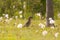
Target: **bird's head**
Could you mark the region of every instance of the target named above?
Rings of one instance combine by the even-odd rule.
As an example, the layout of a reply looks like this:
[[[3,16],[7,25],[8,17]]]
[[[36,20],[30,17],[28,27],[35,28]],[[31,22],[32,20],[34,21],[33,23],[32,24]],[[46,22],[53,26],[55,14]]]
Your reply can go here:
[[[27,19],[30,20],[34,17],[31,16]]]

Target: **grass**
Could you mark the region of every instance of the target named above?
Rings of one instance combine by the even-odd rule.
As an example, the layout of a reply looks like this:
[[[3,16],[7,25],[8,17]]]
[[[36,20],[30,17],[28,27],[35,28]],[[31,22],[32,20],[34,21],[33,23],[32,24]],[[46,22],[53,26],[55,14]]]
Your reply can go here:
[[[60,40],[60,22],[59,24],[60,20],[56,20],[56,25],[59,25],[53,29],[49,28],[51,27],[46,27],[43,29],[42,29],[37,25],[42,22],[43,23],[45,22],[42,20],[43,21],[39,20],[32,20],[32,25],[31,23],[30,27],[18,28],[17,27],[18,24],[21,23],[23,24],[27,21],[25,20],[21,20],[23,19],[19,20],[21,19],[14,20],[13,18],[12,22],[11,20],[9,24],[7,23],[0,22],[0,40]],[[42,31],[43,31],[46,30],[48,31],[48,34],[45,36],[42,35]],[[57,32],[59,32],[59,34],[57,38],[53,35]],[[14,23],[17,23],[15,26]]]

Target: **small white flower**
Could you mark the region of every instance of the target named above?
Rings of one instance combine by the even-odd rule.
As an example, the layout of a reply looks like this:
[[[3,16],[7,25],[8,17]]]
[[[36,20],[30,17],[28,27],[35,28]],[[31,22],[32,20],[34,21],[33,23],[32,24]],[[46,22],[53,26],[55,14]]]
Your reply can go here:
[[[20,15],[20,19],[21,18],[24,16]]]
[[[50,24],[54,24],[56,22],[51,18],[49,18],[49,22]]]
[[[18,24],[17,28],[18,26],[18,28],[22,28],[22,24]]]
[[[52,20],[52,18],[49,18],[49,20]]]
[[[23,11],[19,11],[19,14],[22,14]]]
[[[35,14],[38,16],[41,16],[40,13]]]
[[[39,27],[44,29],[45,27],[45,25],[41,23],[40,22]]]
[[[10,18],[8,16],[10,15],[6,14],[5,13],[5,18]]]
[[[47,33],[48,33],[45,29],[42,33],[43,36],[47,35]]]
[[[50,24],[54,24],[56,22],[54,20],[50,20]]]
[[[15,8],[15,5],[13,5],[13,8]]]
[[[59,35],[58,31],[57,34],[56,32],[54,36],[57,37],[58,37],[58,33]]]
[[[23,8],[26,8],[26,2],[24,2]]]

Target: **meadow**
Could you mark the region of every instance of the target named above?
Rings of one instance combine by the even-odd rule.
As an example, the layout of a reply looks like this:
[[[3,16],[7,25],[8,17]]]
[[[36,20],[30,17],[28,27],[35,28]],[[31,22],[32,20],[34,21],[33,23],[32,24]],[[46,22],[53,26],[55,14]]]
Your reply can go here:
[[[0,40],[60,40],[60,0],[36,0],[38,1],[34,0],[0,0]]]
[[[0,40],[60,40],[60,20],[59,19],[55,20],[55,25],[57,26],[53,28],[49,27],[46,27],[46,26],[43,28],[39,27],[39,23],[43,23],[45,26],[45,20],[32,20],[32,22],[30,26],[28,27],[18,28],[17,26],[19,23],[23,25],[26,21],[26,18],[25,20],[21,19],[16,19],[18,20],[13,19],[7,22],[2,22],[4,21],[3,19],[0,23]],[[42,32],[45,31],[45,33]]]

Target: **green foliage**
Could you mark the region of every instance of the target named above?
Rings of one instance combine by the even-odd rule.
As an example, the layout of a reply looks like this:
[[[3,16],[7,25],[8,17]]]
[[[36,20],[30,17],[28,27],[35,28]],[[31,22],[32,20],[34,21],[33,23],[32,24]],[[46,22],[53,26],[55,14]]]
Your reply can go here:
[[[0,0],[0,16],[2,16],[2,14],[9,14],[10,17],[14,16],[15,14],[16,16],[16,12],[22,10],[23,12],[23,14],[21,14],[25,17],[28,17],[32,15],[34,16],[35,13],[41,12],[43,16],[45,15],[46,11],[46,0],[36,0],[38,1],[34,0],[33,1],[31,0]],[[53,0],[54,5],[53,3],[54,9],[54,13],[56,14],[60,12],[60,1],[58,0]],[[23,7],[25,1],[26,3],[26,8],[24,9]],[[17,14],[18,16],[18,13]]]
[[[40,11],[42,14],[44,16],[46,12],[46,0],[41,0],[40,9]]]
[[[20,7],[22,7],[21,4],[21,0],[19,3],[19,0],[7,0],[3,1],[5,0],[0,0],[1,3],[0,4],[1,8],[0,6],[0,12],[1,14],[6,13],[10,15],[11,16],[15,15],[15,12],[23,9]]]

